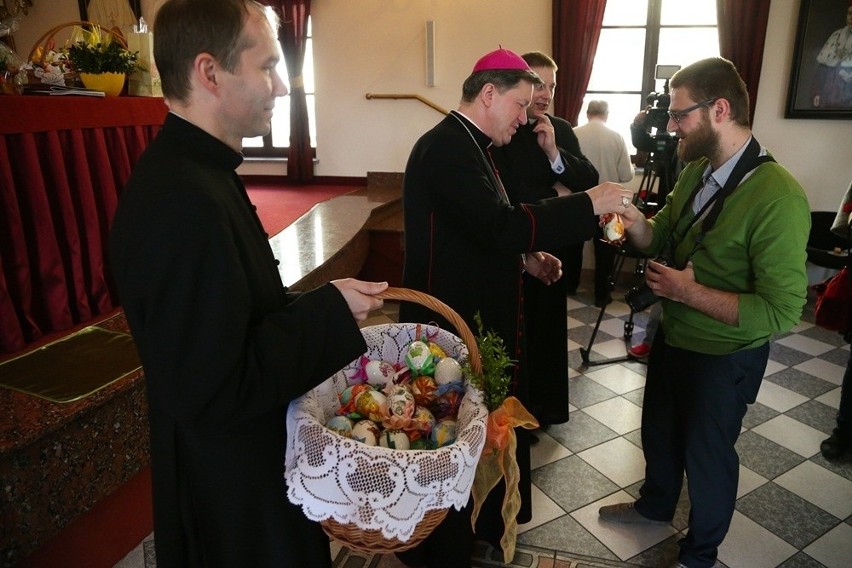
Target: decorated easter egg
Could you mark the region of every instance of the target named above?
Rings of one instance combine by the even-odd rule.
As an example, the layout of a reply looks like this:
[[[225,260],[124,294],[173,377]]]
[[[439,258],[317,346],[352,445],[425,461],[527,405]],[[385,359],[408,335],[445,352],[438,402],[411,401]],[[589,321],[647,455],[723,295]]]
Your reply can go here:
[[[371,360],[365,366],[365,371],[368,383],[379,388],[383,388],[391,382],[397,371],[391,363],[381,360]]]
[[[415,378],[410,384],[410,388],[416,403],[421,406],[429,406],[434,400],[436,396],[437,385],[432,377],[426,375],[422,375]]]
[[[387,404],[386,396],[382,393],[369,387],[368,389],[360,393],[355,400],[355,411],[363,417],[368,418],[376,422],[381,422],[383,415],[382,408]]]
[[[406,350],[404,359],[407,366],[411,371],[417,375],[432,375],[434,372],[434,357],[427,344],[418,340],[409,344]]]
[[[410,388],[406,385],[394,385],[387,394],[387,408],[390,415],[406,418],[411,418],[415,410],[415,399]]]
[[[341,392],[338,397],[340,402],[340,409],[338,410],[338,414],[348,415],[355,412],[355,402],[360,394],[372,388],[368,385],[362,384],[356,384],[348,387]]]
[[[345,416],[335,416],[326,422],[325,427],[342,436],[347,437],[351,437],[353,426],[352,420]]]
[[[426,343],[428,344],[429,349],[436,361],[448,356],[442,347],[436,343],[430,341]]]
[[[353,439],[370,446],[377,446],[381,432],[377,424],[369,419],[364,419],[355,423],[350,434]]]
[[[453,443],[456,438],[456,421],[452,419],[443,419],[436,423],[431,433],[430,440],[438,447],[443,447]]]
[[[409,437],[401,430],[392,430],[388,429],[383,431],[380,435],[379,440],[379,445],[387,448],[401,450],[408,450],[410,447]]]
[[[603,228],[604,239],[613,244],[619,245],[624,241],[625,235],[625,230],[622,218],[618,213],[611,213]]]
[[[463,395],[458,390],[451,390],[436,398],[430,408],[438,420],[453,416],[457,414]]]
[[[425,437],[420,437],[420,438],[410,441],[410,449],[415,450],[427,450],[434,449],[434,445],[429,438]]]
[[[417,429],[422,431],[429,432],[432,430],[436,421],[434,416],[430,410],[426,407],[418,406],[415,410],[413,417],[414,422]]]
[[[436,365],[434,377],[436,384],[441,385],[461,381],[463,376],[462,368],[458,361],[451,357],[447,357],[440,360]]]

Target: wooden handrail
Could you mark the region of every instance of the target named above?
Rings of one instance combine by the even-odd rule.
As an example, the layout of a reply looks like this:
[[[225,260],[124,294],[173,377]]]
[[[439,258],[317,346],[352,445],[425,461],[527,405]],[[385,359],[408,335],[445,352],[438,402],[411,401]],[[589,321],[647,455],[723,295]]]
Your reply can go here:
[[[412,99],[417,100],[438,111],[445,115],[449,112],[438,105],[419,95],[415,94],[378,94],[368,93],[365,95],[368,100],[371,99]]]

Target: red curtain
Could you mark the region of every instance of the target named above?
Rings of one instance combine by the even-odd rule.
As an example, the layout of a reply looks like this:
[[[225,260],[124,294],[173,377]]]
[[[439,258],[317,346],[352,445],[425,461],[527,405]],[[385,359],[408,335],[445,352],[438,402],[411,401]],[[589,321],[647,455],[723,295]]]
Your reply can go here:
[[[311,4],[310,0],[262,0],[264,4],[273,7],[278,13],[281,19],[281,25],[279,39],[287,66],[290,86],[290,134],[287,173],[288,179],[294,183],[307,183],[313,180],[313,153],[310,142],[309,125],[304,85],[302,74]]]
[[[553,0],[552,7],[553,20],[552,40],[553,52],[552,56],[559,66],[558,83],[554,103],[554,113],[576,125],[589,81],[600,35],[606,4],[606,0]]]
[[[739,0],[717,0],[718,31],[721,56],[733,62],[747,86],[750,102],[750,110],[749,123],[753,122],[762,63],[769,11],[771,0],[754,0],[746,2]]]

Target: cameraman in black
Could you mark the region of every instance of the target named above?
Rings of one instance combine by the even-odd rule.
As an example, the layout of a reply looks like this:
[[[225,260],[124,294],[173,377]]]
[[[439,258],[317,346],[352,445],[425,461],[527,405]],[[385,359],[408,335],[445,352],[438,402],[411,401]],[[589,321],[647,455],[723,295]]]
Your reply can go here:
[[[671,567],[712,568],[731,523],[737,492],[739,461],[735,446],[748,405],[755,402],[769,357],[769,338],[798,324],[807,295],[806,248],[810,227],[810,210],[805,192],[789,172],[775,162],[751,135],[747,89],[731,61],[710,57],[679,70],[671,79],[671,105],[667,127],[677,135],[677,156],[687,164],[662,208],[650,219],[632,203],[622,213],[629,241],[647,255],[666,255],[669,266],[649,261],[645,277],[650,291],[662,298],[663,317],[650,352],[643,403],[641,434],[646,470],[638,501],[601,507],[598,513],[604,522],[668,525],[674,515],[686,472],[691,508],[687,535],[679,541],[680,554]]]
[[[655,175],[658,183],[655,202],[661,207],[684,165],[678,158],[676,151],[677,139],[665,131],[665,124],[657,116],[657,112],[662,113],[667,123],[668,94],[663,106],[659,104],[655,107],[650,105],[637,114],[630,126],[631,142],[638,151],[643,152],[648,156],[644,164],[636,164],[646,167],[646,176]],[[651,134],[651,128],[656,128],[656,134]],[[650,195],[644,198],[646,202],[650,199]]]

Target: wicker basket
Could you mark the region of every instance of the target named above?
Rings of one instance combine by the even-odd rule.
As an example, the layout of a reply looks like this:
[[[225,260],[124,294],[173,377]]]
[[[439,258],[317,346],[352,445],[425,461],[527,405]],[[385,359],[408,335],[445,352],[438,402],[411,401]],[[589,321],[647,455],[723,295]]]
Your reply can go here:
[[[99,25],[88,21],[72,21],[59,24],[48,30],[35,41],[27,59],[28,61],[40,66],[44,65],[44,58],[52,40],[54,40],[57,34],[67,29],[72,29],[76,27],[93,29]],[[101,27],[102,33],[108,34],[112,36],[112,41],[117,41],[122,47],[127,48],[126,40],[117,28],[110,30]],[[82,86],[79,75],[75,70],[64,74],[65,78],[65,84],[68,86]],[[29,83],[41,83],[40,79],[30,70],[27,74],[27,79]]]
[[[381,530],[364,529],[352,522],[341,522],[332,517],[318,519],[326,533],[349,548],[369,553],[386,553],[403,551],[411,548],[422,542],[444,518],[449,510],[448,506],[444,508],[432,508],[426,511],[416,525],[412,534],[404,539],[387,535]],[[389,300],[410,301],[424,306],[442,315],[455,327],[459,335],[454,341],[461,340],[466,348],[471,367],[475,373],[481,373],[480,357],[475,337],[463,319],[447,305],[433,297],[418,291],[400,288],[390,288],[378,297]],[[408,450],[405,455],[410,455],[415,452],[440,452],[446,448],[435,450]],[[484,419],[481,432],[484,444]],[[487,417],[487,411],[482,403],[483,412]],[[477,461],[481,446],[475,456]],[[415,324],[393,324],[403,326]],[[385,448],[375,450],[385,452]]]
[[[331,518],[320,522],[326,534],[351,549],[371,554],[383,554],[406,551],[420,544],[438,525],[447,515],[449,509],[429,510],[418,524],[410,539],[404,542],[396,538],[387,538],[379,530],[364,530],[352,523],[341,524]]]
[[[424,306],[441,315],[447,319],[457,331],[468,350],[471,368],[475,374],[482,374],[481,359],[476,338],[465,321],[449,306],[440,300],[428,294],[411,289],[390,287],[376,297],[388,300],[407,301]]]

